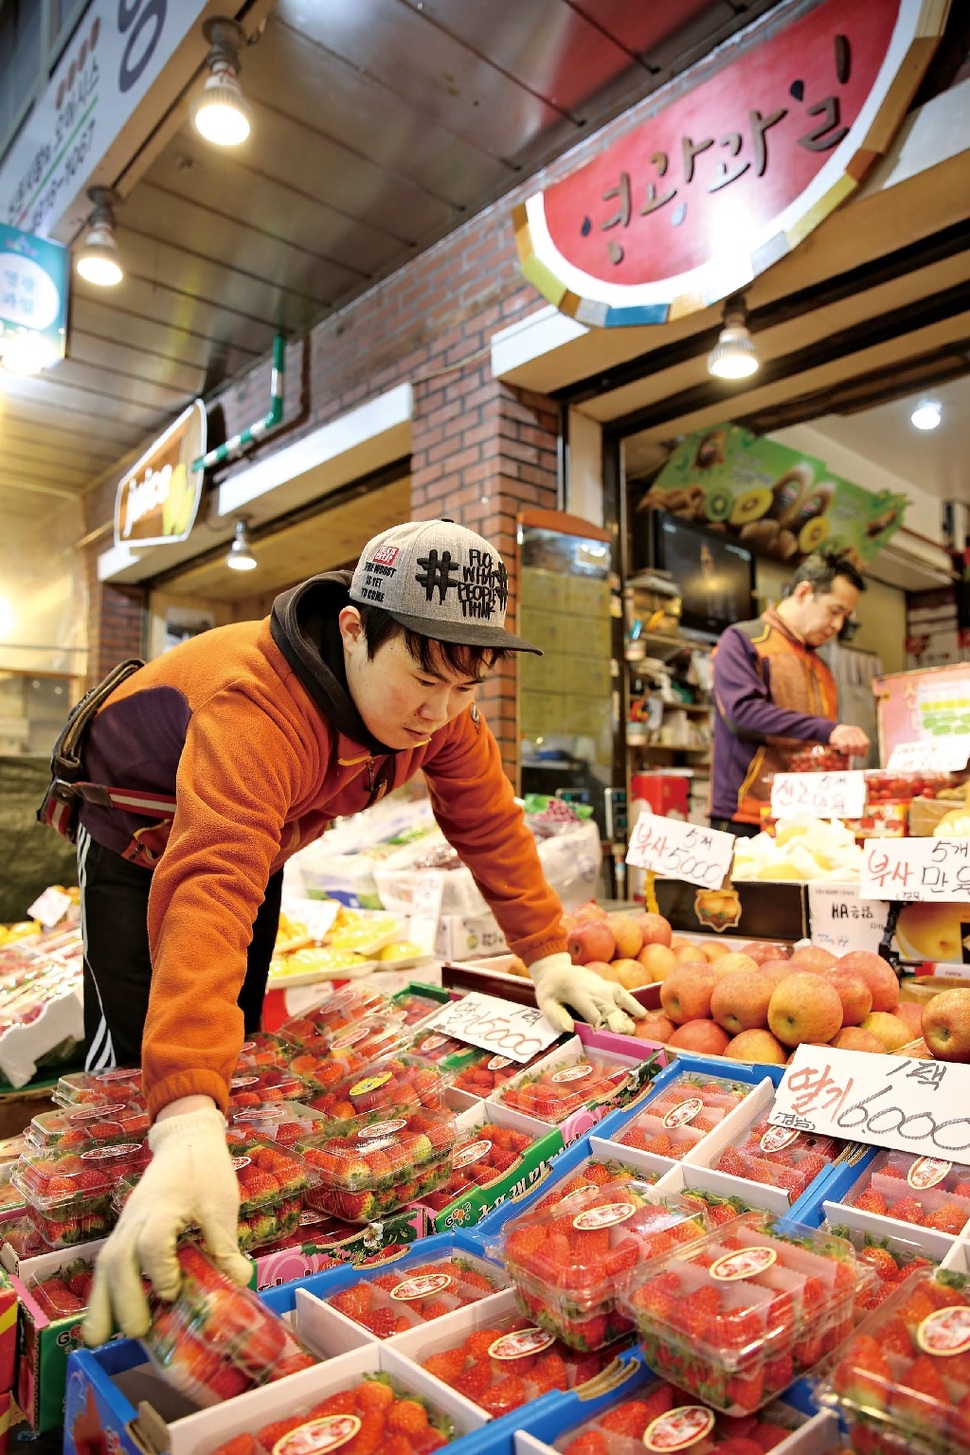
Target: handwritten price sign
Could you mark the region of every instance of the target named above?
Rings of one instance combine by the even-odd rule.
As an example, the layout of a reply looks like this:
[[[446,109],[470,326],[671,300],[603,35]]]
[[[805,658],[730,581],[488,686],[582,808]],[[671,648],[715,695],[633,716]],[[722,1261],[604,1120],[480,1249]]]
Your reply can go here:
[[[860,873],[859,893],[862,899],[932,902],[939,901],[970,901],[970,839],[941,839],[910,838],[897,840],[878,838],[865,840],[863,846],[863,863]]]
[[[896,745],[891,751],[887,765],[888,770],[895,772],[911,771],[916,772],[957,772],[966,767],[970,756],[970,734],[949,734],[943,737],[927,738]]]
[[[428,1025],[461,1041],[496,1053],[523,1064],[556,1041],[560,1034],[545,1018],[537,1008],[522,1006],[476,992],[471,992],[449,1005]]]
[[[772,1124],[964,1163],[970,1156],[970,1066],[891,1055],[880,1056],[801,1044],[781,1083],[768,1119]]]
[[[801,811],[806,811],[817,817],[857,818],[863,815],[866,799],[865,780],[862,771],[840,771],[811,773],[778,773],[773,776],[771,790],[771,812],[774,817],[779,818]]]
[[[643,811],[637,820],[630,838],[626,860],[627,864],[674,878],[705,888],[720,888],[730,870],[736,841],[733,835],[682,821],[665,818]]]

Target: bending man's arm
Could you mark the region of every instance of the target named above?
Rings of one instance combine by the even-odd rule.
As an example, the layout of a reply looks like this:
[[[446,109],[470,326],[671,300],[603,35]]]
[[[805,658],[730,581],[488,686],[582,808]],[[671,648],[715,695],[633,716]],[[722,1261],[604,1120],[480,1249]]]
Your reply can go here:
[[[776,706],[771,698],[769,687],[759,668],[758,657],[742,632],[728,628],[719,642],[713,664],[713,686],[716,710],[724,725],[733,736],[745,741],[762,742],[774,736],[829,743],[837,724],[828,718],[801,713]]]

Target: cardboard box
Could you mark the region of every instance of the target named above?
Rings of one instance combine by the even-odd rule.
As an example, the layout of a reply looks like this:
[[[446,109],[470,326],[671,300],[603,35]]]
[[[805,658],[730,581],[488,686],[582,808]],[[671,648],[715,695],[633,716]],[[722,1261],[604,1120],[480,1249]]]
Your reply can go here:
[[[716,928],[716,932],[749,940],[758,939],[793,941],[808,936],[808,905],[807,884],[790,881],[736,881],[732,886],[737,895],[738,915],[736,923],[727,923],[719,928],[705,917],[705,902],[722,891],[703,890],[679,880],[657,877],[654,883],[659,912],[667,918],[675,932],[707,933]]]
[[[428,1230],[428,1214],[415,1205],[377,1223],[361,1227],[345,1225],[345,1237],[335,1237],[336,1221],[308,1210],[301,1216],[300,1229],[286,1245],[258,1251],[252,1255],[256,1270],[255,1288],[259,1291],[300,1280],[328,1269],[349,1264],[354,1267],[388,1263],[402,1257]]]
[[[62,1424],[68,1358],[71,1351],[81,1349],[83,1314],[52,1320],[36,1302],[29,1286],[32,1281],[46,1278],[80,1259],[93,1260],[105,1240],[99,1240],[70,1249],[57,1250],[32,1258],[19,1260],[18,1274],[9,1278],[20,1304],[17,1334],[16,1401],[34,1431],[39,1433]]]
[[[435,956],[443,960],[459,960],[474,956],[494,955],[508,952],[505,937],[493,915],[487,912],[480,915],[469,916],[455,915],[443,915],[439,918],[434,949]]]

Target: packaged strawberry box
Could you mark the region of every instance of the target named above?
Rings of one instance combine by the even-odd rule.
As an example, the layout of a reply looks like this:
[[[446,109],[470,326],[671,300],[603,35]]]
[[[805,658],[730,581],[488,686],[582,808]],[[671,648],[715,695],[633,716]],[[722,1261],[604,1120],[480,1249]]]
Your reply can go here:
[[[787,1404],[772,1404],[758,1413],[735,1419],[694,1401],[689,1396],[665,1381],[655,1381],[636,1393],[636,1397],[620,1399],[609,1409],[555,1440],[553,1448],[565,1455],[643,1455],[644,1450],[654,1452],[686,1451],[691,1455],[757,1455],[774,1449],[807,1423],[808,1418]]]
[[[407,1046],[410,1053],[452,1071],[465,1066],[479,1057],[487,1054],[453,1037],[431,1025],[420,1029],[411,1039]]]
[[[711,1228],[717,1227],[755,1209],[741,1197],[727,1197],[698,1187],[686,1186],[678,1192],[680,1197],[689,1206],[705,1210]]]
[[[228,1103],[228,1114],[243,1108],[260,1106],[267,1103],[288,1100],[301,1100],[306,1090],[304,1083],[298,1075],[288,1070],[272,1066],[268,1067],[249,1067],[235,1071],[230,1081],[230,1093]]]
[[[67,1073],[59,1078],[51,1094],[53,1100],[61,1106],[67,1106],[82,1102],[124,1101],[129,1104],[142,1096],[141,1070],[137,1068],[111,1068],[105,1071],[93,1072],[82,1071]]]
[[[314,1094],[332,1089],[348,1076],[361,1074],[372,1062],[403,1049],[406,1038],[401,1022],[389,1016],[366,1016],[333,1034],[323,1033],[316,1041],[308,1042],[290,1059],[289,1068]]]
[[[239,1434],[213,1449],[207,1455],[297,1455],[341,1449],[345,1455],[420,1455],[426,1455],[448,1444],[457,1433],[453,1421],[425,1397],[408,1391],[397,1381],[379,1372],[348,1381],[348,1388],[328,1395],[312,1406],[261,1425],[254,1432]]]
[[[435,1352],[421,1360],[423,1369],[473,1402],[495,1419],[552,1390],[573,1390],[596,1376],[631,1344],[630,1336],[594,1351],[580,1352],[564,1344],[527,1317],[513,1313],[490,1319],[486,1325],[435,1340]]]
[[[330,1295],[326,1300],[330,1306],[380,1338],[388,1338],[480,1301],[508,1285],[501,1269],[482,1260],[456,1252],[451,1257],[421,1260],[419,1255],[409,1259],[406,1266],[396,1266],[385,1272],[372,1274]]]
[[[686,1208],[676,1195],[661,1196],[647,1184],[633,1179],[572,1193],[547,1210],[532,1210],[506,1224],[495,1252],[502,1254],[523,1311],[569,1346],[581,1350],[595,1350],[630,1332],[633,1323],[617,1304],[617,1291],[637,1268],[677,1247],[695,1242],[709,1227],[703,1211]]]
[[[830,1234],[785,1224],[762,1213],[749,1213],[628,1277],[619,1294],[619,1305],[636,1324],[644,1357],[650,1369],[695,1397],[730,1416],[751,1415],[829,1353],[853,1329],[855,1296],[859,1283],[873,1276],[864,1264],[858,1264],[851,1244]]]
[[[582,1192],[620,1182],[637,1181],[648,1184],[658,1181],[660,1173],[654,1172],[644,1172],[618,1159],[591,1156],[585,1159],[568,1175],[552,1182],[551,1186],[535,1204],[531,1210],[535,1212],[544,1211],[554,1207],[575,1192]]]
[[[941,1159],[884,1149],[878,1153],[843,1198],[843,1204],[875,1215],[953,1235],[959,1235],[970,1218],[970,1167]]]
[[[392,1010],[409,1028],[414,1026],[441,1010],[445,1001],[436,997],[429,992],[425,993],[416,989],[408,988],[394,995],[392,999]]]
[[[307,1166],[317,1175],[317,1185],[306,1193],[307,1205],[352,1223],[364,1223],[385,1216],[432,1193],[448,1179],[457,1132],[453,1116],[448,1111],[427,1111],[423,1109],[402,1109],[385,1120],[374,1122],[348,1134],[299,1146]]]
[[[23,1154],[11,1174],[11,1180],[25,1198],[27,1216],[50,1248],[67,1247],[104,1236],[116,1221],[111,1196],[121,1179],[143,1170],[150,1158],[149,1146],[141,1140],[80,1149],[54,1147],[32,1150]]]
[[[391,1112],[407,1108],[444,1109],[445,1082],[439,1069],[432,1063],[410,1055],[396,1054],[376,1061],[313,1098],[311,1105],[322,1116],[324,1125],[317,1130],[328,1136],[350,1134],[371,1123],[387,1119]]]
[[[707,1076],[692,1072],[680,1072],[645,1100],[645,1107],[668,1127],[688,1125],[707,1133],[718,1125],[725,1115],[741,1103],[754,1088],[751,1084],[732,1080],[725,1077]]]
[[[454,1076],[451,1084],[456,1089],[481,1098],[489,1097],[508,1080],[533,1066],[548,1055],[547,1049],[538,1053],[525,1063],[516,1062],[502,1055],[496,1055],[484,1050],[474,1050],[471,1058]]]
[[[291,1101],[276,1101],[251,1107],[229,1108],[228,1124],[244,1133],[289,1146],[307,1139],[322,1128],[326,1120],[322,1113],[299,1102]]]
[[[172,1386],[200,1407],[211,1405],[315,1364],[283,1321],[270,1312],[254,1293],[236,1286],[218,1270],[195,1243],[184,1243],[177,1251],[183,1281],[177,1299],[171,1304],[152,1297],[152,1325],[142,1341],[153,1363]]]
[[[237,1069],[243,1071],[252,1067],[275,1067],[285,1070],[296,1048],[294,1043],[287,1040],[281,1035],[269,1032],[254,1032],[242,1043],[238,1060]]]
[[[118,1100],[98,1103],[82,1103],[70,1107],[58,1108],[37,1114],[28,1126],[27,1139],[30,1146],[41,1148],[54,1146],[79,1148],[92,1145],[145,1139],[151,1123],[146,1108],[140,1101],[130,1104]]]
[[[920,1245],[904,1236],[895,1233],[885,1236],[827,1221],[822,1225],[828,1231],[849,1241],[856,1250],[857,1259],[868,1266],[875,1276],[872,1282],[860,1285],[856,1297],[856,1317],[859,1321],[888,1298],[910,1273],[922,1269],[932,1271],[938,1264],[938,1259],[928,1257]]]
[[[791,1203],[801,1196],[819,1174],[827,1169],[846,1147],[846,1143],[834,1138],[769,1124],[767,1117],[762,1117],[733,1143],[722,1150],[713,1164],[715,1169],[747,1181],[777,1187],[783,1190]]]
[[[299,1016],[283,1023],[278,1032],[280,1038],[299,1047],[318,1040],[321,1036],[337,1034],[357,1021],[369,1015],[388,1015],[391,1011],[391,1003],[383,993],[374,987],[363,985],[349,985],[334,992]]]
[[[927,1455],[970,1448],[970,1278],[949,1271],[924,1269],[916,1271],[860,1323],[854,1334],[818,1372],[817,1397],[824,1404],[835,1406],[850,1428],[852,1449],[862,1451],[923,1452]]]
[[[93,1263],[85,1259],[79,1258],[62,1266],[56,1272],[40,1277],[32,1276],[27,1281],[27,1286],[36,1303],[52,1321],[83,1313],[87,1307],[93,1276]]]
[[[624,1090],[632,1080],[631,1068],[601,1059],[578,1054],[526,1074],[513,1083],[502,1086],[495,1094],[495,1099],[502,1104],[543,1121],[560,1124],[581,1108],[613,1103],[621,1104]]]
[[[512,1127],[486,1121],[460,1136],[455,1145],[450,1178],[437,1190],[424,1198],[425,1205],[435,1211],[443,1209],[467,1191],[477,1187],[486,1187],[504,1177],[522,1162],[523,1154],[536,1143],[533,1137]]]

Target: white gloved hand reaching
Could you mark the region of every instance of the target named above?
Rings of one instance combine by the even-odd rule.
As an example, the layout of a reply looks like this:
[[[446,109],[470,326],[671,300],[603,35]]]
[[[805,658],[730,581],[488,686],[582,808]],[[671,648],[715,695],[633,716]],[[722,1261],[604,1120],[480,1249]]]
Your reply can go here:
[[[593,1028],[604,1027],[618,1033],[630,1033],[634,1029],[632,1020],[643,1018],[647,1013],[645,1008],[619,984],[605,980],[595,972],[573,964],[567,952],[560,952],[537,960],[528,969],[534,983],[538,1006],[548,1021],[559,1030],[569,1033],[574,1029],[574,1020],[569,1008]]]
[[[93,1347],[109,1339],[116,1323],[127,1336],[143,1336],[150,1327],[150,1312],[140,1276],[144,1270],[160,1299],[174,1300],[179,1292],[180,1272],[175,1246],[182,1231],[195,1224],[199,1227],[208,1253],[225,1274],[241,1286],[248,1282],[252,1265],[238,1250],[239,1187],[225,1138],[225,1119],[209,1097],[191,1096],[168,1104],[148,1134],[153,1158],[125,1205],[117,1225],[98,1256],[83,1333],[85,1343]]]

